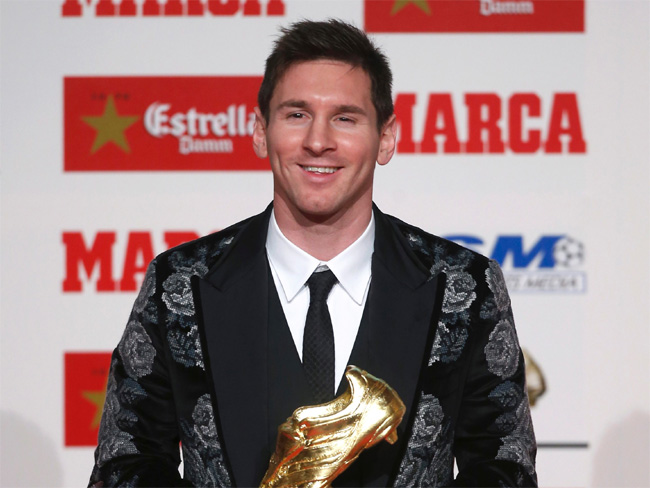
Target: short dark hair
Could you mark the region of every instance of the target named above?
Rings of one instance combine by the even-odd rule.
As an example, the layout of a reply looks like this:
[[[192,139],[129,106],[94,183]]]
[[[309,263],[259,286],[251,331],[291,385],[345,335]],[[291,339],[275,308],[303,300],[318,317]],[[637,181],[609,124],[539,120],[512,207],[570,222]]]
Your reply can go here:
[[[369,76],[371,83],[371,98],[377,114],[377,124],[379,131],[393,113],[392,88],[392,75],[387,58],[363,31],[352,25],[336,19],[330,19],[326,21],[314,21],[302,20],[281,29],[282,34],[275,42],[273,52],[267,57],[263,82],[258,93],[258,104],[261,112],[267,123],[269,119],[270,101],[277,83],[293,63],[323,59],[341,61],[356,67],[361,67]]]

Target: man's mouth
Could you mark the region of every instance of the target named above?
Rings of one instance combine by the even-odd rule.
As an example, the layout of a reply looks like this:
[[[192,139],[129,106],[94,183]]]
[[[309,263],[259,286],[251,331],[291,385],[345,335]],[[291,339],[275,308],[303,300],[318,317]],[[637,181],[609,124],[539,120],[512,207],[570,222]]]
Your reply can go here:
[[[325,167],[305,166],[300,166],[306,171],[321,174],[331,174],[336,172],[340,168],[332,167]]]

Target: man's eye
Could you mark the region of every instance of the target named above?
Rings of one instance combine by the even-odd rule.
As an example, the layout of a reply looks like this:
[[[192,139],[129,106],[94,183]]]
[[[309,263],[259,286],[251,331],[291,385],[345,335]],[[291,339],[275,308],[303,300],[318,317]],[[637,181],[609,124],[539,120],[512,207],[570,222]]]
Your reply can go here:
[[[353,122],[355,121],[351,118],[346,116],[340,116],[336,119],[342,122]]]
[[[304,114],[302,113],[290,113],[289,116],[289,118],[293,118],[298,119],[304,118]]]

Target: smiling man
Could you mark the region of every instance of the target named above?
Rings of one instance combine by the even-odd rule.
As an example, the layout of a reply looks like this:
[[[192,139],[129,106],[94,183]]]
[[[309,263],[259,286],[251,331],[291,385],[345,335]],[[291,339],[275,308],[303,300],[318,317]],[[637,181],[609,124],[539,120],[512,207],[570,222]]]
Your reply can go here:
[[[396,126],[391,93],[392,76],[386,58],[361,31],[346,23],[332,20],[325,22],[301,21],[284,30],[268,60],[259,96],[253,140],[256,155],[270,160],[274,184],[273,201],[266,211],[222,231],[165,252],[152,261],[123,336],[114,352],[91,484],[97,486],[259,486],[274,449],[278,427],[297,407],[327,402],[345,390],[344,370],[351,363],[386,381],[401,397],[407,409],[394,444],[381,443],[366,451],[334,482],[334,486],[536,486],[535,444],[525,386],[523,358],[517,340],[508,294],[497,263],[382,213],[372,202],[374,166],[388,164],[395,150]],[[185,474],[178,474],[180,440]],[[454,480],[454,460],[459,470]]]

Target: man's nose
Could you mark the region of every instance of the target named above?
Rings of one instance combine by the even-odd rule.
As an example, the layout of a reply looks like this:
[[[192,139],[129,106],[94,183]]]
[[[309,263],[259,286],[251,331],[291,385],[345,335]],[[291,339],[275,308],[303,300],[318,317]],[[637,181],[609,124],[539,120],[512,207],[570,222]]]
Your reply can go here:
[[[304,140],[304,145],[305,149],[316,155],[320,155],[327,151],[335,148],[336,143],[332,128],[328,120],[325,120],[316,118],[312,122],[309,127],[308,131]]]

